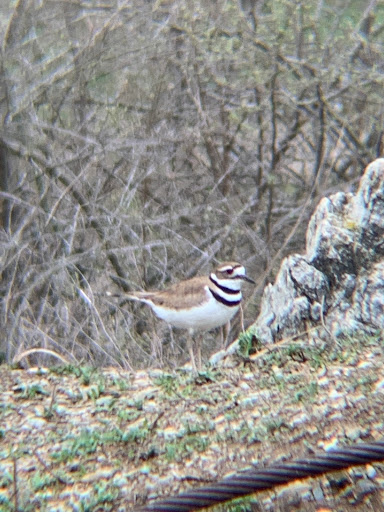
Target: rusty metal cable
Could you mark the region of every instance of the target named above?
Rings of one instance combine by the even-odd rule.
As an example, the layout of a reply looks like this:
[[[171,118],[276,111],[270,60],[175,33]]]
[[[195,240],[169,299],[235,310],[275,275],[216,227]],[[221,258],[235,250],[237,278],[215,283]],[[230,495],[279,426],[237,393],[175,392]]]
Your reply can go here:
[[[360,465],[384,460],[384,440],[370,443],[362,443],[337,449],[331,451],[306,458],[298,459],[291,462],[276,463],[266,468],[252,468],[209,485],[187,491],[175,496],[153,502],[137,510],[137,512],[187,512],[207,507],[274,487],[294,480],[317,476],[329,472],[345,469],[351,466]]]

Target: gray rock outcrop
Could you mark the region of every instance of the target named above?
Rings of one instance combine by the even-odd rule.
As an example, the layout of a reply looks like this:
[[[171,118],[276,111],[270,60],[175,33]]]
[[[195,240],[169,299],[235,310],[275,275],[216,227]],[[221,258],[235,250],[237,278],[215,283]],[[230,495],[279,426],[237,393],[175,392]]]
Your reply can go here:
[[[362,333],[370,335],[384,330],[384,158],[373,161],[365,170],[356,193],[339,193],[322,199],[312,217],[307,230],[305,255],[294,254],[284,259],[274,284],[265,288],[262,300],[260,314],[252,328],[258,340],[264,345],[304,333],[325,338]]]

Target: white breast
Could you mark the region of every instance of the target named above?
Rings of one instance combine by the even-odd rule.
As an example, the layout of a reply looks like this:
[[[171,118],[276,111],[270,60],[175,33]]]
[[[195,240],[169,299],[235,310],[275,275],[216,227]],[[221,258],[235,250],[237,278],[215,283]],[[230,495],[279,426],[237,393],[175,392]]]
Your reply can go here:
[[[238,312],[239,306],[228,307],[214,299],[206,287],[208,301],[198,306],[183,310],[175,310],[152,304],[149,304],[157,316],[175,327],[197,330],[209,330],[224,325]]]

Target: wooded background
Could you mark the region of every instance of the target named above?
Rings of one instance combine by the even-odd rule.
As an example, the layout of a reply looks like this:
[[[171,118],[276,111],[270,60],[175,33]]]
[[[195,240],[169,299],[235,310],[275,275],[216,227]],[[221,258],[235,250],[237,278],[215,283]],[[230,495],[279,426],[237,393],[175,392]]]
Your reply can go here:
[[[161,288],[172,282],[207,272],[220,260],[241,260],[259,286],[247,289],[246,325],[253,321],[265,282],[272,280],[283,256],[303,248],[307,221],[321,196],[353,188],[367,163],[383,153],[384,85],[384,4],[378,1],[290,0],[178,0],[170,1],[138,0],[21,0],[3,1],[0,7],[1,55],[0,96],[1,301],[0,320],[1,330],[0,351],[7,362],[33,346],[53,350],[72,362],[137,368],[163,364],[174,366],[186,360],[182,337],[151,317],[148,310],[104,296],[107,290],[116,293],[126,290]],[[214,337],[207,336],[207,354],[217,346]],[[40,356],[34,362],[54,362]]]

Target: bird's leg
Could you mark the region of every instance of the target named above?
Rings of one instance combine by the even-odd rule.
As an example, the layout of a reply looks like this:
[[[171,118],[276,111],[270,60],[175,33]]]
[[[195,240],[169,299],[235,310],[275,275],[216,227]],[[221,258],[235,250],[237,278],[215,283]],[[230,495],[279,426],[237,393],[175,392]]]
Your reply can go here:
[[[242,304],[240,304],[240,309],[239,307],[240,314],[240,318],[241,328],[243,333],[245,332],[244,325],[244,315],[243,311]]]
[[[157,364],[160,364],[160,366],[163,366],[163,348],[161,338],[159,337],[158,330],[156,327],[155,321],[153,316],[152,315],[151,326],[152,331],[151,342],[151,357],[155,360]]]
[[[229,335],[230,329],[230,321],[228,321],[221,329],[221,340],[222,344],[221,349],[224,350],[225,350],[228,344]]]
[[[161,338],[156,334],[154,341],[155,342],[156,358],[160,363],[160,364],[162,368],[164,363],[163,360],[163,347]]]
[[[187,345],[190,356],[192,367],[193,373],[197,374],[198,372],[196,366],[194,351],[194,347],[193,332],[192,330],[188,330],[188,332]]]
[[[202,334],[199,334],[196,339],[197,357],[197,367],[199,371],[200,371],[202,367],[201,348],[201,347],[203,336]]]

